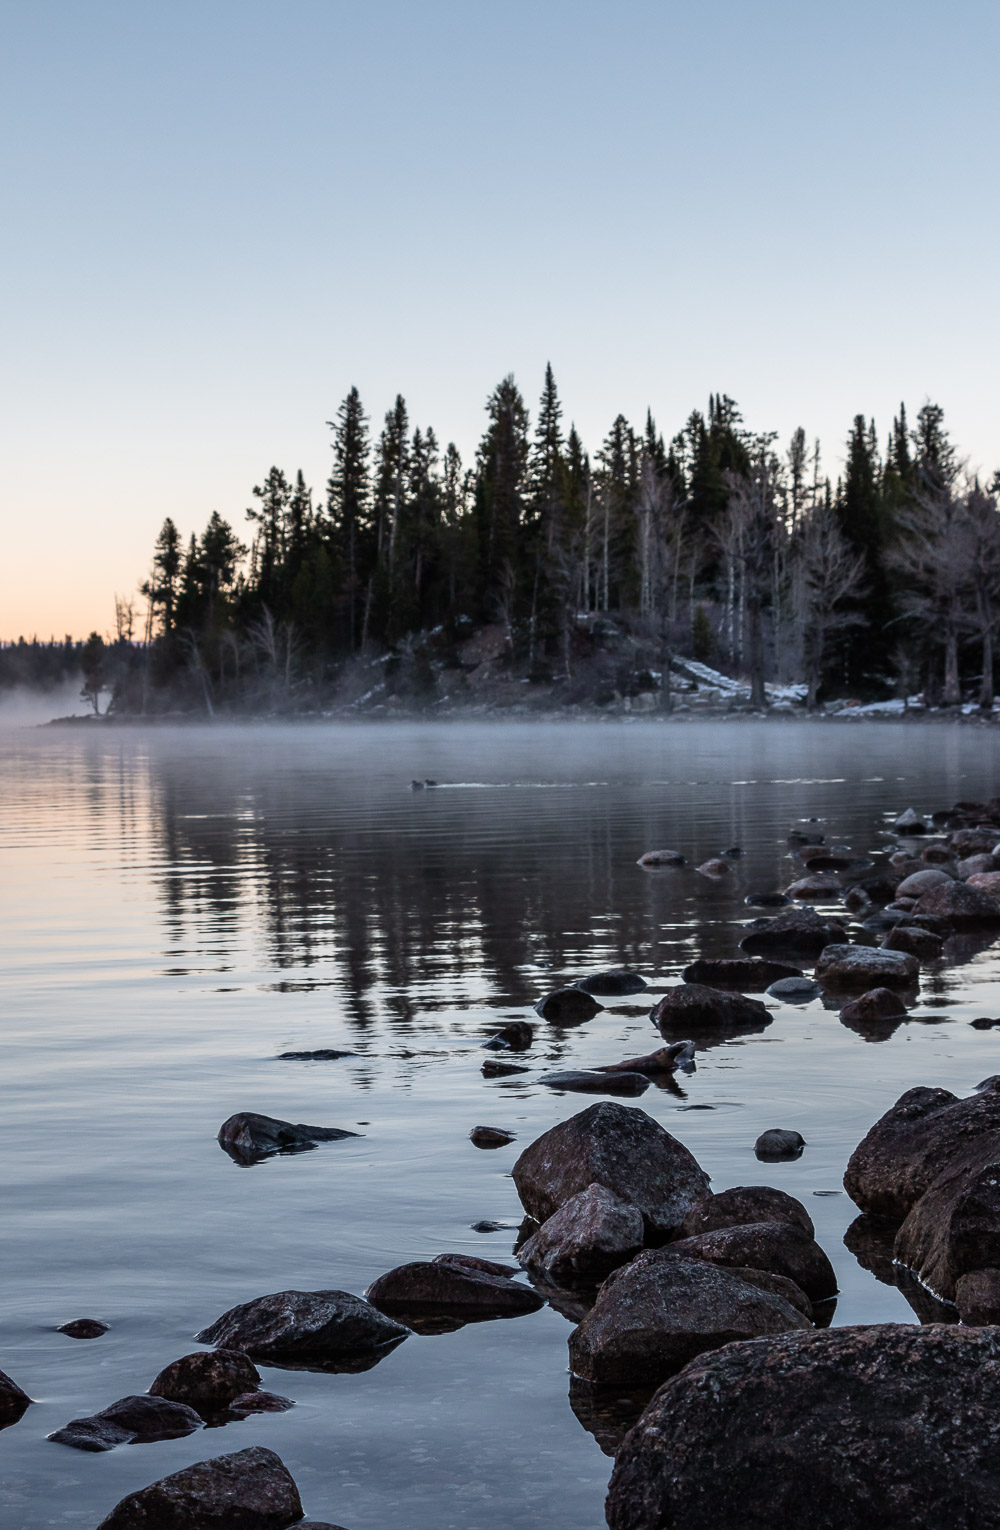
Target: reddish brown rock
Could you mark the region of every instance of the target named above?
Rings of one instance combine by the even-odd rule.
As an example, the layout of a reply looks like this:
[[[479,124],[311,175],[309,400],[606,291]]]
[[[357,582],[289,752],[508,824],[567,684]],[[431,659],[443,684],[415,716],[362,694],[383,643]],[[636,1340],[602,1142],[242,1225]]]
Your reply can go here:
[[[930,889],[921,896],[916,906],[917,912],[941,918],[956,926],[1000,923],[1000,904],[984,890],[955,881]]]
[[[530,1287],[512,1280],[509,1274],[498,1276],[479,1268],[463,1268],[438,1262],[416,1261],[399,1266],[376,1279],[365,1294],[372,1307],[387,1313],[415,1313],[425,1309],[445,1310],[459,1315],[465,1311],[511,1315],[533,1312],[543,1305],[542,1299]]]
[[[836,1276],[827,1256],[815,1240],[799,1226],[787,1221],[753,1223],[717,1229],[669,1244],[670,1251],[691,1259],[700,1259],[726,1267],[748,1267],[772,1272],[791,1280],[814,1302],[826,1300],[837,1293]]]
[[[939,959],[943,950],[944,942],[941,937],[919,926],[900,925],[886,935],[882,943],[882,949],[893,951],[901,951],[914,956],[920,963]]]
[[[638,1209],[595,1182],[564,1203],[518,1251],[519,1262],[526,1268],[540,1273],[557,1285],[604,1275],[625,1262],[641,1249],[644,1237],[643,1217]]]
[[[955,1287],[955,1300],[961,1322],[968,1326],[1000,1325],[1000,1268],[992,1267],[967,1272],[957,1279]]]
[[[851,1156],[844,1178],[845,1188],[859,1209],[871,1215],[901,1221],[941,1174],[957,1164],[964,1164],[971,1149],[983,1164],[1000,1153],[1000,1091],[991,1089],[961,1100],[947,1090],[918,1087],[907,1091],[873,1126]]]
[[[786,911],[749,932],[740,942],[741,949],[752,955],[776,955],[780,960],[786,953],[798,959],[813,959],[830,943],[846,937],[843,926],[834,921],[822,919],[813,909],[794,908]]]
[[[841,1021],[848,1026],[863,1025],[882,1020],[901,1019],[906,1017],[907,1012],[905,1004],[898,994],[884,987],[876,987],[845,1004],[840,1012]]]
[[[302,1505],[294,1481],[278,1456],[264,1447],[252,1448],[196,1463],[125,1497],[102,1522],[97,1530],[285,1530],[302,1520]]]
[[[980,891],[1000,902],[1000,871],[994,870],[970,875],[967,885]]]
[[[814,1235],[814,1227],[807,1211],[800,1201],[780,1190],[767,1186],[741,1186],[707,1196],[689,1210],[678,1231],[682,1239],[724,1228],[762,1222],[786,1221],[800,1227],[811,1239]]]
[[[184,1403],[196,1409],[225,1408],[236,1396],[255,1390],[261,1379],[258,1371],[247,1355],[238,1350],[218,1349],[213,1351],[199,1351],[180,1358],[161,1370],[149,1388],[150,1394]]]

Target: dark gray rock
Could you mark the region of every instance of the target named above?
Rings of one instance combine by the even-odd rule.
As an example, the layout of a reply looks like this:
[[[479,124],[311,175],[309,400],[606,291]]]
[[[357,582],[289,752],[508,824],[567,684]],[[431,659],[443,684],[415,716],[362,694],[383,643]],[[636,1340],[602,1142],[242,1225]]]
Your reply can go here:
[[[959,1276],[955,1284],[955,1301],[961,1322],[967,1326],[1000,1325],[1000,1268],[993,1267],[974,1270]]]
[[[302,1505],[294,1481],[278,1456],[264,1447],[252,1448],[196,1463],[125,1497],[102,1522],[97,1530],[285,1530],[302,1520]]]
[[[755,1156],[761,1161],[777,1161],[800,1157],[806,1143],[804,1138],[797,1131],[777,1128],[765,1130],[757,1139],[754,1146]]]
[[[905,1004],[898,994],[885,987],[876,987],[862,994],[857,998],[848,1002],[841,1010],[841,1020],[848,1025],[891,1019],[904,1019],[907,1013]]]
[[[846,1530],[977,1530],[1000,1523],[1000,1420],[994,1403],[1000,1362],[1000,1333],[990,1329],[882,1324],[795,1333],[734,1345],[701,1358],[660,1389],[622,1445],[610,1483],[606,1514],[610,1530]]]
[[[222,1409],[228,1406],[234,1398],[257,1389],[261,1380],[259,1372],[247,1355],[238,1350],[219,1349],[212,1351],[199,1351],[180,1358],[161,1370],[149,1388],[150,1394],[186,1404],[198,1410]]]
[[[327,1061],[356,1056],[354,1051],[324,1048],[310,1051],[287,1051],[277,1055],[279,1060]]]
[[[534,1033],[532,1025],[525,1021],[512,1021],[501,1026],[497,1032],[482,1044],[484,1048],[492,1050],[504,1050],[523,1051],[531,1048]]]
[[[223,1149],[236,1161],[242,1164],[250,1164],[277,1153],[297,1152],[310,1149],[320,1142],[356,1137],[358,1133],[336,1128],[330,1128],[291,1123],[255,1113],[237,1113],[224,1122],[218,1133],[218,1140]]]
[[[777,891],[762,891],[748,894],[744,899],[745,904],[752,907],[763,907],[767,908],[784,907],[790,901],[784,893]]]
[[[820,986],[815,980],[803,976],[780,979],[770,985],[766,991],[769,996],[791,1003],[805,1003],[819,995],[821,991]]]
[[[733,1035],[746,1028],[760,1029],[770,1024],[773,1017],[765,1005],[741,994],[713,988],[705,985],[684,983],[670,988],[651,1011],[651,1018],[666,1040],[678,1033],[691,1034],[708,1031],[722,1031]]]
[[[531,1072],[529,1066],[501,1061],[497,1059],[488,1059],[483,1062],[481,1069],[482,1075],[487,1078],[496,1078],[505,1077]]]
[[[731,876],[733,869],[726,859],[716,857],[709,859],[695,868],[696,872],[710,880],[716,881],[725,879]]]
[[[725,1267],[746,1267],[772,1272],[791,1280],[814,1302],[826,1300],[837,1293],[836,1276],[827,1256],[815,1240],[798,1225],[787,1221],[751,1223],[717,1229],[670,1244],[669,1251],[689,1259],[700,1259]]]
[[[751,930],[740,942],[741,949],[751,955],[776,955],[779,959],[786,953],[797,960],[815,958],[829,944],[844,937],[843,926],[835,921],[823,919],[813,909],[791,908]]]
[[[76,1419],[48,1436],[49,1440],[89,1452],[104,1452],[126,1443],[146,1443],[183,1437],[202,1427],[202,1419],[194,1409],[182,1403],[159,1396],[133,1395],[121,1399],[92,1416]]]
[[[920,962],[908,953],[846,944],[833,944],[824,948],[817,961],[815,972],[817,979],[827,987],[868,988],[877,986],[909,988],[919,978]]]
[[[837,898],[841,890],[840,884],[831,876],[816,873],[796,880],[785,889],[788,898],[801,900],[832,901]]]
[[[816,1232],[809,1214],[800,1201],[780,1190],[767,1186],[741,1186],[707,1196],[688,1211],[678,1230],[682,1239],[728,1227],[757,1223],[786,1221],[800,1227],[811,1239]]]
[[[733,989],[744,992],[762,992],[778,980],[789,978],[802,978],[800,968],[778,962],[749,958],[701,959],[687,966],[681,975],[686,984],[705,985],[719,989]]]
[[[638,859],[637,864],[644,867],[680,866],[685,864],[685,857],[675,850],[665,849],[646,852]]]
[[[981,825],[957,830],[949,834],[946,841],[949,852],[957,856],[964,857],[982,853],[989,854],[997,845],[1000,833],[996,828],[986,825]]]
[[[1000,1154],[1000,1092],[989,1090],[961,1100],[947,1090],[918,1087],[907,1091],[874,1125],[852,1154],[844,1178],[844,1187],[859,1209],[873,1216],[902,1221],[939,1176],[956,1164],[966,1165],[970,1149],[979,1155],[979,1163],[987,1163]]]
[[[916,1201],[899,1230],[894,1245],[894,1261],[913,1273],[922,1285],[940,1300],[954,1302],[958,1278],[974,1271],[1000,1266],[1000,1150],[996,1146],[984,1156],[984,1141],[974,1142],[961,1157],[939,1173],[924,1194]]]
[[[920,963],[939,959],[942,954],[944,943],[940,936],[918,926],[899,925],[885,935],[882,944],[882,949],[892,951],[901,951],[914,956]]]
[[[5,1428],[17,1422],[30,1404],[31,1400],[23,1390],[5,1373],[0,1370],[0,1429]]]
[[[615,1070],[606,1071],[569,1070],[540,1076],[536,1082],[554,1088],[574,1092],[635,1096],[644,1092],[649,1086],[649,1079],[644,1073]]]
[[[241,1351],[265,1363],[324,1370],[365,1370],[408,1336],[408,1328],[396,1323],[361,1298],[337,1289],[308,1292],[288,1291],[271,1294],[234,1307],[195,1336],[198,1342]]]
[[[944,919],[955,927],[1000,924],[1000,903],[983,890],[957,881],[950,881],[924,892],[917,901],[916,912]]]
[[[515,1134],[507,1130],[485,1126],[476,1126],[469,1132],[469,1138],[477,1148],[486,1149],[494,1149],[507,1145],[516,1139]]]
[[[436,1265],[444,1265],[460,1271],[479,1271],[495,1277],[511,1279],[519,1273],[517,1266],[486,1259],[482,1256],[451,1252],[435,1256],[431,1262]]]
[[[524,1151],[513,1166],[512,1177],[525,1210],[542,1224],[572,1197],[596,1182],[637,1207],[643,1216],[647,1235],[668,1236],[680,1223],[689,1209],[707,1193],[710,1181],[691,1153],[643,1110],[603,1100],[547,1131]]]
[[[386,1313],[417,1313],[429,1309],[461,1315],[468,1312],[511,1316],[537,1311],[543,1304],[542,1299],[529,1287],[512,1280],[510,1270],[498,1275],[483,1268],[467,1265],[463,1267],[444,1262],[416,1261],[399,1266],[376,1279],[365,1294],[371,1305]]]
[[[596,1384],[633,1386],[665,1380],[703,1352],[736,1341],[810,1326],[807,1319],[786,1301],[711,1264],[679,1258],[665,1250],[648,1250],[604,1280],[592,1309],[569,1338],[570,1366],[573,1374]]]
[[[641,1211],[596,1182],[564,1203],[519,1250],[518,1257],[524,1268],[539,1272],[557,1285],[606,1274],[632,1257],[643,1246],[644,1226]]]
[[[893,824],[893,828],[900,833],[921,835],[927,832],[925,820],[916,813],[911,807],[897,817]]]
[[[229,1402],[226,1412],[239,1417],[247,1417],[255,1413],[287,1411],[295,1405],[292,1400],[273,1393],[257,1389],[239,1395]]]
[[[603,1009],[590,994],[579,988],[570,987],[552,991],[536,1003],[534,1009],[541,1018],[554,1023],[570,1023],[588,1020]]]
[[[83,1318],[70,1321],[57,1326],[56,1331],[76,1339],[92,1339],[103,1335],[109,1328],[108,1324],[96,1319]]]
[[[575,986],[587,993],[597,996],[621,996],[638,993],[646,989],[648,984],[639,974],[625,969],[616,969],[591,975],[580,980]]]

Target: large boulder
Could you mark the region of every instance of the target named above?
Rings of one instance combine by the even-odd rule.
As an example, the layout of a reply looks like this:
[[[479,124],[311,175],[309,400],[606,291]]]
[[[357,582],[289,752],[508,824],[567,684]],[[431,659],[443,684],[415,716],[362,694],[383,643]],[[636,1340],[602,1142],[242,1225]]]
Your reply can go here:
[[[941,918],[956,926],[969,925],[987,925],[1000,923],[1000,903],[981,888],[974,887],[955,880],[932,888],[922,894],[916,905],[916,912]]]
[[[744,992],[763,992],[773,983],[784,978],[802,976],[801,970],[794,966],[773,961],[751,958],[699,959],[684,969],[682,976],[686,984],[708,985],[717,988],[729,988]]]
[[[683,1033],[696,1033],[708,1030],[734,1033],[746,1028],[760,1029],[770,1024],[774,1016],[760,1001],[747,998],[737,992],[730,992],[695,983],[684,983],[670,988],[652,1009],[651,1018],[665,1039]]]
[[[161,1370],[149,1388],[150,1395],[170,1399],[200,1410],[224,1409],[237,1397],[258,1389],[261,1380],[259,1372],[248,1356],[240,1351],[221,1348],[213,1351],[199,1351],[180,1358]]]
[[[957,1281],[965,1274],[1000,1265],[1000,1149],[995,1143],[984,1159],[983,1142],[971,1144],[967,1152],[936,1176],[932,1184],[917,1201],[900,1228],[894,1244],[894,1261],[913,1273],[922,1284],[942,1301],[954,1301]]]
[[[597,1103],[544,1133],[522,1153],[514,1165],[512,1177],[525,1210],[542,1224],[567,1201],[596,1182],[639,1209],[648,1235],[662,1238],[673,1232],[692,1205],[706,1195],[710,1180],[687,1149],[641,1109],[607,1101]]]
[[[679,1258],[663,1250],[648,1250],[604,1280],[593,1307],[569,1338],[570,1368],[575,1375],[600,1385],[635,1386],[663,1381],[704,1351],[738,1340],[810,1326],[807,1318],[787,1301],[711,1264]]]
[[[643,1218],[638,1209],[598,1183],[594,1183],[567,1201],[519,1248],[518,1257],[522,1265],[559,1285],[604,1275],[630,1259],[642,1247],[644,1236]]]
[[[962,1100],[946,1090],[918,1087],[905,1092],[868,1132],[850,1158],[844,1177],[845,1189],[860,1210],[874,1216],[901,1221],[941,1174],[966,1161],[971,1149],[982,1164],[1000,1155],[1000,1090],[993,1087]]]
[[[414,1261],[397,1267],[376,1279],[365,1294],[369,1303],[383,1313],[418,1313],[425,1310],[444,1311],[460,1316],[464,1314],[510,1316],[537,1311],[544,1303],[530,1287],[512,1279],[513,1270],[507,1267],[458,1264],[441,1261]]]
[[[1000,1329],[881,1324],[786,1334],[731,1346],[698,1359],[658,1391],[618,1453],[607,1500],[609,1530],[873,1530],[978,1530],[1000,1523],[1000,1414],[996,1406],[1000,1359]]]
[[[119,1400],[94,1415],[76,1419],[48,1436],[49,1440],[89,1452],[104,1452],[126,1443],[148,1443],[186,1436],[202,1427],[202,1419],[194,1409],[182,1403],[159,1396],[131,1395]]]
[[[195,1336],[198,1342],[241,1351],[270,1364],[299,1364],[306,1368],[355,1370],[367,1368],[409,1335],[409,1330],[358,1297],[338,1289],[303,1292],[291,1290],[264,1296],[232,1308]]]
[[[5,1373],[0,1370],[0,1428],[4,1428],[18,1421],[32,1401],[23,1390]]]
[[[814,1302],[828,1299],[837,1293],[836,1275],[824,1251],[802,1227],[790,1221],[783,1220],[722,1227],[668,1244],[669,1252],[687,1259],[700,1259],[725,1267],[746,1267],[773,1272],[793,1281]]]
[[[835,944],[825,947],[818,959],[815,970],[817,979],[829,987],[868,988],[879,986],[908,988],[919,978],[920,963],[918,959],[906,952],[846,944]]]
[[[295,1483],[279,1457],[271,1449],[252,1447],[241,1451],[196,1463],[125,1497],[102,1522],[97,1530],[284,1530],[302,1520],[302,1505]]]
[[[802,908],[791,908],[751,930],[740,942],[741,949],[751,955],[773,955],[781,959],[786,953],[795,960],[816,958],[826,946],[837,940],[845,938],[844,928],[839,923],[821,918],[815,910]]]
[[[340,1140],[360,1135],[347,1130],[293,1123],[255,1113],[241,1112],[230,1117],[219,1129],[218,1140],[223,1149],[236,1161],[243,1164],[251,1164],[274,1154],[308,1150],[321,1141]]]
[[[707,1196],[690,1209],[679,1228],[680,1238],[687,1238],[725,1228],[763,1222],[789,1222],[801,1228],[811,1239],[814,1235],[814,1225],[805,1207],[797,1199],[778,1189],[767,1186],[740,1186]]]

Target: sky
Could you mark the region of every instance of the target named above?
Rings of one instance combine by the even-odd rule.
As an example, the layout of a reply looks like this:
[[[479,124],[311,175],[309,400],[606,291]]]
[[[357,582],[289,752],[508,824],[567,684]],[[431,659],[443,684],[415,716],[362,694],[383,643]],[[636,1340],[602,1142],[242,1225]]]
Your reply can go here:
[[[473,456],[490,390],[511,371],[534,409],[551,360],[565,411],[593,452],[620,411],[641,427],[648,407],[668,437],[715,391],[735,397],[749,428],[820,438],[827,472],[836,477],[853,415],[873,416],[883,439],[900,404],[940,403],[961,453],[986,474],[1000,465],[997,407],[1000,94],[996,88],[1000,9],[992,0],[716,0],[711,7],[673,0],[250,0],[0,0],[0,638],[111,630],[115,595],[129,596],[147,574],[155,534],[168,514],[187,537],[217,510],[237,527],[272,462],[322,490],[330,468],[330,419],[355,384],[376,428],[400,391],[413,421]]]

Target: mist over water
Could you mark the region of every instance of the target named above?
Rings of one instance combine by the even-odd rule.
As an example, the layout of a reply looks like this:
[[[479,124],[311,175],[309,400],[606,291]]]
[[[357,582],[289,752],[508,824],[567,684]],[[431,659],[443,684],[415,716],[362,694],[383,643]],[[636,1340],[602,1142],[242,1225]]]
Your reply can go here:
[[[691,959],[736,954],[747,892],[792,881],[786,831],[800,817],[825,817],[827,838],[862,852],[886,847],[885,823],[910,804],[923,811],[996,792],[993,732],[925,724],[903,727],[798,723],[368,724],[305,727],[33,730],[9,727],[0,713],[2,844],[4,1258],[0,1364],[37,1402],[0,1436],[0,1523],[12,1530],[97,1523],[124,1494],[190,1462],[257,1443],[277,1450],[298,1482],[308,1514],[361,1530],[526,1530],[539,1524],[599,1530],[610,1461],[570,1407],[566,1318],[553,1310],[407,1341],[368,1373],[336,1376],[262,1368],[263,1386],[296,1399],[296,1408],[181,1439],[89,1456],[45,1441],[47,1432],[147,1386],[163,1365],[195,1348],[191,1335],[235,1303],[279,1289],[335,1287],[359,1293],[391,1266],[451,1250],[509,1259],[513,1232],[473,1233],[479,1218],[517,1224],[521,1213],[509,1172],[518,1152],[543,1130],[591,1102],[535,1083],[544,1071],[617,1061],[652,1049],[648,1007]],[[677,1091],[651,1087],[638,1103],[694,1151],[716,1188],[770,1182],[804,1200],[841,1281],[835,1323],[914,1319],[902,1292],[865,1271],[842,1241],[855,1211],[840,1187],[846,1157],[901,1090],[921,1082],[965,1092],[998,1068],[997,1037],[966,1022],[995,1011],[1000,964],[990,947],[924,978],[913,1017],[879,1041],[847,1030],[823,1004],[778,1005],[765,1031],[709,1047]],[[221,1121],[241,1109],[363,1132],[363,1136],[241,1169],[215,1143]],[[556,1029],[526,1007],[554,987],[614,964],[636,967],[652,991],[608,1006],[585,1026]],[[481,1044],[506,1017],[537,1022],[530,1074],[485,1081]],[[800,1129],[809,1145],[796,1163],[758,1164],[752,1142],[770,1125]],[[734,844],[744,849],[730,885],[713,886],[691,868]],[[103,1339],[77,1343],[52,1330],[79,1315],[111,1323]],[[466,1138],[477,1123],[516,1131],[511,1147],[479,1153]],[[689,866],[649,874],[634,864],[645,849],[676,847]],[[354,1053],[331,1063],[277,1061],[278,1052],[326,1047]]]

